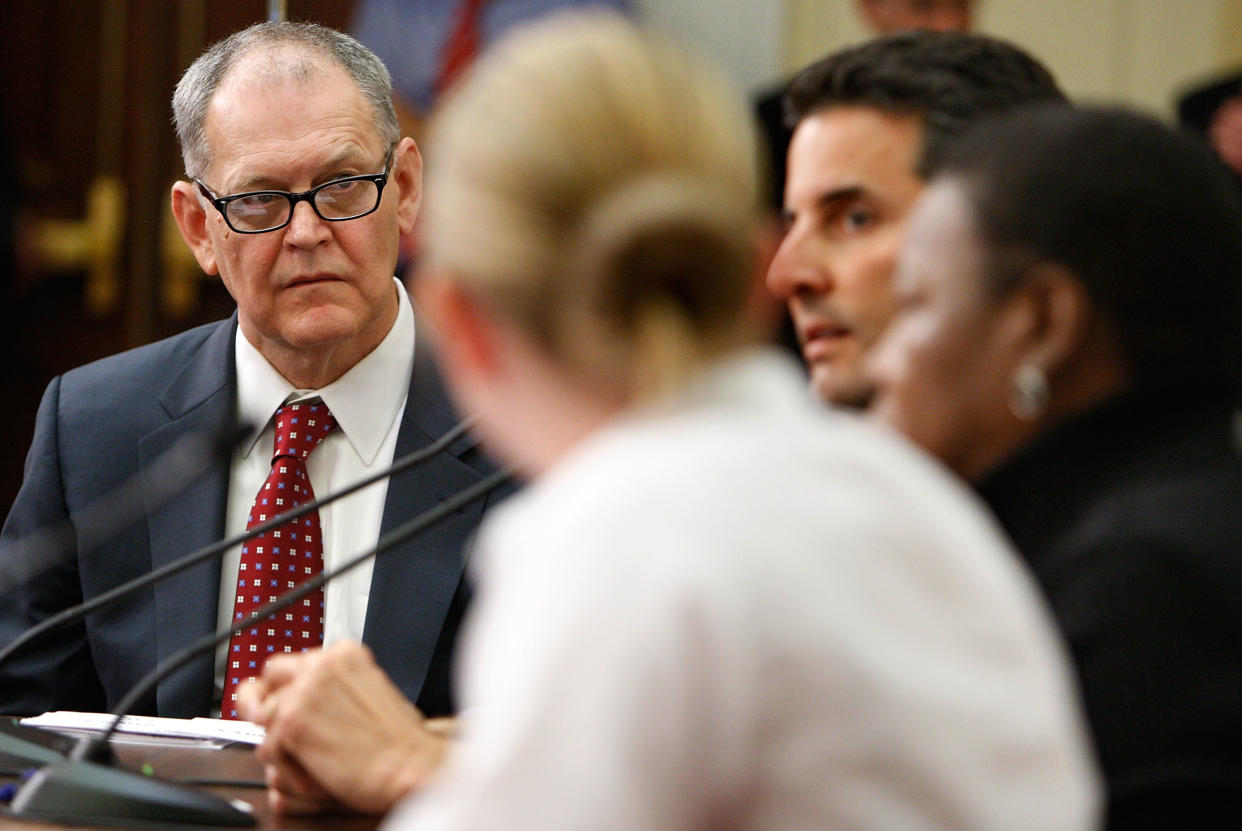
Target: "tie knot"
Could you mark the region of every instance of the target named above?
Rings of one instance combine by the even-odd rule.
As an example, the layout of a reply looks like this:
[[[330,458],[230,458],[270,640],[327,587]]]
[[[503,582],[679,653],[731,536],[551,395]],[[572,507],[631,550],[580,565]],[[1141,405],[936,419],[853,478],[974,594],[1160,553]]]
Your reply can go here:
[[[273,459],[284,456],[296,457],[304,460],[334,426],[336,422],[326,405],[318,398],[305,402],[285,405],[279,408],[275,415],[275,441]]]

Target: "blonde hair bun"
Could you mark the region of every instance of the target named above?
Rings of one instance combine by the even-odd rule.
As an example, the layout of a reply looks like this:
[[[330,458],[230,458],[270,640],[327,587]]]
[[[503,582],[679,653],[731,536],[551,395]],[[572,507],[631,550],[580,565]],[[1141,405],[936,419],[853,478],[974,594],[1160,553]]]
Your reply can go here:
[[[520,29],[487,53],[452,94],[433,123],[427,147],[426,249],[429,259],[536,338],[555,359],[579,373],[620,385],[655,377],[674,379],[688,366],[748,332],[741,322],[753,275],[758,186],[754,129],[745,99],[713,69],[614,14],[577,11]]]

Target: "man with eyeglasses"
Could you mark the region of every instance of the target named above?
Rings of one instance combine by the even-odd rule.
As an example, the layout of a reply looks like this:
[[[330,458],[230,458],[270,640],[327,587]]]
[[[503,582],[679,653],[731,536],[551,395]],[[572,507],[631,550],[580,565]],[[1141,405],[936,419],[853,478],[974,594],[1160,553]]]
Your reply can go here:
[[[0,647],[48,616],[212,542],[241,532],[301,499],[333,493],[438,438],[457,423],[404,289],[395,277],[399,235],[413,228],[421,199],[421,160],[414,140],[399,136],[387,71],[375,56],[347,35],[313,24],[263,23],[228,37],[199,56],[178,84],[172,104],[187,176],[172,187],[172,209],[183,236],[205,272],[219,275],[238,306],[234,317],[80,368],[52,381],[42,403],[23,484],[4,526],[0,556]],[[317,511],[317,526],[282,526],[217,559],[192,567],[27,648],[0,668],[0,714],[109,709],[152,666],[208,632],[242,618],[251,599],[265,601],[322,569],[330,570],[375,545],[380,536],[490,473],[490,464],[464,438],[410,471]],[[236,715],[231,691],[274,655],[337,641],[364,641],[395,686],[428,717],[450,713],[448,666],[467,591],[461,578],[465,543],[484,509],[475,503],[328,585],[320,597],[250,630],[238,630],[218,651],[163,680],[137,711],[161,716]],[[238,446],[202,463],[207,471],[196,477],[168,461],[185,436],[230,436],[236,424],[249,425]]]

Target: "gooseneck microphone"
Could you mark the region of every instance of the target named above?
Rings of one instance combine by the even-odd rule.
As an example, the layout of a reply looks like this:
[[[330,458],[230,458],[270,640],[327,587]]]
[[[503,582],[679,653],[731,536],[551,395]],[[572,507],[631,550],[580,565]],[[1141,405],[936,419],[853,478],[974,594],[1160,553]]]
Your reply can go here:
[[[474,421],[467,418],[425,447],[411,453],[386,468],[316,502],[306,504],[232,538],[205,546],[171,563],[119,585],[80,604],[64,610],[29,629],[0,650],[0,664],[43,635],[82,620],[87,614],[222,552],[268,530],[343,497],[384,478],[403,472],[447,448],[467,431]],[[172,446],[145,471],[145,481],[128,480],[89,509],[105,519],[113,533],[136,518],[134,505],[161,504],[174,496],[221,454],[227,459],[239,442],[252,432],[252,427],[244,426],[228,433],[227,439],[192,433]],[[67,747],[61,735],[31,727],[23,727],[14,719],[0,723],[0,766],[19,770],[60,760],[73,745],[71,740]],[[70,549],[73,538],[72,528],[36,532],[33,542],[28,536],[24,543],[53,556]],[[122,712],[133,708],[132,702]]]
[[[307,503],[231,538],[207,545],[170,563],[110,589],[82,603],[70,607],[32,626],[0,650],[0,665],[38,638],[84,619],[86,615],[278,526],[351,494],[379,480],[404,471],[442,451],[468,430],[474,420],[467,418],[456,425],[432,443],[403,457],[388,467],[318,501]],[[134,506],[145,505],[162,505],[207,468],[213,458],[228,458],[234,449],[254,428],[245,425],[214,441],[206,434],[192,433],[176,442],[147,469],[143,483],[135,475],[87,510],[104,519],[93,522],[113,533],[138,517]],[[61,735],[37,728],[22,726],[15,718],[0,720],[0,770],[16,772],[62,758],[72,742],[64,743]],[[40,531],[23,541],[35,551],[45,551],[47,560],[72,549],[73,531],[67,526]]]
[[[63,610],[27,630],[0,650],[0,665],[28,644],[49,633],[82,620],[90,613],[163,579],[169,577],[284,524],[336,501],[376,482],[398,474],[440,452],[469,429],[474,420],[467,417],[432,443],[409,454],[389,466],[321,499],[311,501],[234,536],[202,547],[180,558],[106,591],[82,603]],[[176,459],[180,459],[200,446],[201,441],[185,449],[176,444],[171,452],[178,451]],[[230,452],[235,442],[231,442],[228,448]]]
[[[112,757],[109,742],[127,711],[162,679],[230,637],[235,630],[252,626],[334,579],[419,532],[453,512],[510,481],[513,473],[505,468],[460,491],[380,538],[376,545],[338,567],[292,589],[250,615],[243,622],[212,632],[160,663],[129,690],[111,711],[115,717],[104,734],[80,740],[67,759],[41,768],[16,792],[9,811],[13,816],[56,822],[169,822],[240,826],[254,826],[254,818],[242,807],[208,793],[190,790],[172,783],[109,767],[90,760]]]
[[[111,711],[116,716],[108,729],[98,737],[89,737],[94,741],[108,743],[126,713],[163,678],[228,639],[235,631],[250,627],[301,599],[306,595],[423,530],[449,514],[482,497],[511,480],[512,472],[508,469],[502,469],[463,489],[381,537],[373,547],[330,571],[326,571],[290,590],[253,612],[239,624],[220,629],[187,646],[164,661],[136,683]],[[81,742],[71,755],[75,758],[88,758],[91,751],[82,749],[85,742]]]

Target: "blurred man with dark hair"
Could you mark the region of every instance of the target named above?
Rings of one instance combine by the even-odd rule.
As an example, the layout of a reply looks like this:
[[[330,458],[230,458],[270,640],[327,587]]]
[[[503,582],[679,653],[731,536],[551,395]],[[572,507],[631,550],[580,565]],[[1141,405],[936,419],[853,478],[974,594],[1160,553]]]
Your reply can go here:
[[[815,393],[826,401],[847,406],[864,405],[870,393],[861,368],[863,358],[892,313],[891,277],[907,214],[922,189],[927,172],[946,142],[979,120],[1025,104],[1066,100],[1047,68],[1012,44],[983,36],[922,31],[895,35],[837,52],[801,71],[784,95],[787,122],[793,131],[783,209],[788,230],[768,273],[768,290],[787,302]]]

